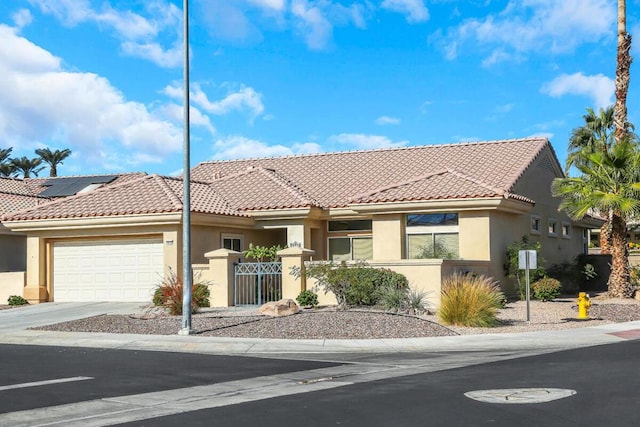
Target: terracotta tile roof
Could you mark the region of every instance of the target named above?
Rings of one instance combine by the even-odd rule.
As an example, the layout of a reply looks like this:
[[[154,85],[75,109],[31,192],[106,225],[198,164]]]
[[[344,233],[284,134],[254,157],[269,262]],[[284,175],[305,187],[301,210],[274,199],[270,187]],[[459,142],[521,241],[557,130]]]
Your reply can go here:
[[[18,195],[35,196],[37,193],[33,191],[30,187],[25,181],[21,179],[4,177],[0,177],[0,193],[5,193]]]
[[[288,180],[275,171],[259,167],[251,167],[244,171],[216,180],[210,184],[215,190],[239,210],[296,208],[312,206],[318,206],[318,203]],[[239,185],[242,189],[239,192]]]
[[[291,186],[322,207],[345,207],[356,200],[360,203],[371,203],[376,201],[413,200],[429,200],[441,198],[463,197],[467,198],[497,196],[529,201],[525,196],[510,193],[513,187],[524,172],[544,149],[553,150],[547,138],[533,138],[411,147],[363,151],[316,154],[284,157],[205,162],[195,167],[190,175],[196,180],[216,182],[241,173],[251,167],[272,170]],[[267,209],[292,206],[291,196],[283,192],[279,193],[270,188],[268,202],[261,205],[253,195],[246,202],[240,197],[248,188],[242,180],[232,180],[225,186],[225,194],[238,194],[233,204],[239,208]]]
[[[0,219],[5,214],[22,210],[38,206],[40,204],[44,203],[49,199],[44,199],[33,196],[23,195],[4,193],[0,193]]]
[[[71,178],[81,178],[102,177],[107,175],[71,175],[71,176],[47,177],[28,178],[23,180],[27,187],[29,187],[34,194],[39,194],[46,190],[48,187],[44,185],[47,181],[54,180],[67,180]],[[114,174],[107,174],[110,175],[118,175],[113,181],[103,184],[106,185],[112,185],[131,180],[148,175],[144,172],[132,172],[134,173]]]
[[[129,215],[180,212],[182,208],[182,180],[178,178],[172,178],[155,175],[147,175],[133,179],[125,180],[119,184],[112,184],[87,193],[82,193],[65,198],[52,201],[35,208],[13,213],[5,216],[4,221],[96,217],[104,217]],[[209,184],[195,182],[191,184],[192,193],[191,197],[192,211],[197,212],[226,215],[241,215],[217,194]]]

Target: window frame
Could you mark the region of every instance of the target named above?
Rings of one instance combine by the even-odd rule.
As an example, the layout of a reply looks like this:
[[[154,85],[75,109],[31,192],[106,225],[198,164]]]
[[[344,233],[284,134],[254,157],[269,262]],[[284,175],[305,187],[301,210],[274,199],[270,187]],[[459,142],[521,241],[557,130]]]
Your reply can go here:
[[[244,237],[242,234],[222,233],[221,232],[220,248],[225,249],[224,241],[227,240],[238,240],[239,242],[239,251],[236,252],[238,252],[242,253],[244,245]],[[231,249],[227,248],[227,249],[236,251],[235,250],[234,248],[233,250],[233,243]]]
[[[538,215],[530,215],[530,219],[529,223],[530,227],[530,234],[534,234],[539,235],[541,234],[541,225],[542,221],[541,220],[542,218]],[[533,227],[535,223],[536,227]]]
[[[561,229],[562,234],[562,238],[569,239],[573,238],[572,237],[572,227],[570,222],[564,221],[562,223],[562,231]]]
[[[356,261],[361,259],[355,259],[354,257],[353,240],[359,239],[363,240],[366,239],[371,240],[371,244],[373,244],[373,236],[370,234],[351,234],[347,235],[343,235],[329,236],[327,239],[327,260],[333,261],[331,251],[331,240],[344,239],[349,239],[349,261]],[[372,246],[371,257],[373,257],[373,248]],[[364,259],[365,262],[368,259]]]
[[[553,218],[549,218],[548,220],[547,235],[551,237],[557,237],[558,235],[558,223],[557,219]],[[551,227],[553,224],[553,231],[551,231]]]

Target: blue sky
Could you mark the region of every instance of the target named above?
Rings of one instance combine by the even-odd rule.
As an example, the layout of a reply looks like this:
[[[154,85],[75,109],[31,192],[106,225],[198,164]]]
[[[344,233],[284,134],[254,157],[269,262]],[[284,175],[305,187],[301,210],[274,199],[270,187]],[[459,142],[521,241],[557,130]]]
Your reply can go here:
[[[527,0],[515,1],[465,0],[190,0],[192,165],[208,160],[281,155],[543,136],[549,137],[562,163],[571,129],[582,124],[587,107],[597,108],[614,103],[616,0]],[[70,148],[74,154],[58,169],[61,175],[138,171],[174,175],[182,168],[182,0],[4,0],[0,4],[0,148],[13,147],[13,155],[33,157],[36,147]],[[640,59],[635,59],[628,100],[629,120],[640,127]],[[627,0],[628,28],[634,36],[633,56],[640,57],[640,0]]]

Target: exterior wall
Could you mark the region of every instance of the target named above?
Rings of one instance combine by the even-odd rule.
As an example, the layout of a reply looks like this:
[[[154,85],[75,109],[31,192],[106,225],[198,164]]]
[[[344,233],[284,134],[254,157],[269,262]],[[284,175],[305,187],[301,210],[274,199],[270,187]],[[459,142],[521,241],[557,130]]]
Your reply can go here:
[[[26,236],[17,234],[3,234],[0,229],[0,272],[23,271],[26,269]]]
[[[463,211],[459,213],[459,244],[460,258],[464,260],[491,260],[491,234],[490,211]]]
[[[436,308],[440,306],[441,287],[442,279],[458,271],[467,272],[474,272],[478,274],[488,275],[491,264],[487,261],[439,260],[428,259],[414,259],[410,260],[399,260],[394,262],[386,261],[371,261],[367,263],[370,267],[388,269],[404,275],[408,280],[411,288],[421,292],[425,292],[427,301],[432,307]],[[336,305],[336,300],[334,294],[330,292],[326,293],[319,286],[316,279],[307,278],[306,289],[310,289],[317,293],[320,305]]]
[[[26,274],[23,270],[22,272],[6,272],[0,273],[0,304],[6,304],[9,297],[13,295],[23,296],[23,292],[26,281]]]
[[[405,216],[401,214],[392,214],[390,215],[374,215],[372,221],[373,249],[373,258],[376,260],[398,260],[403,258],[404,238],[405,233],[404,220]]]
[[[250,243],[260,246],[268,246],[279,245],[283,247],[286,245],[286,229],[280,229],[257,230],[249,229],[227,228],[200,226],[193,226],[191,235],[192,251],[192,261],[195,263],[206,263],[205,253],[222,248],[222,235],[235,235],[242,236],[243,244],[243,250],[247,249]]]

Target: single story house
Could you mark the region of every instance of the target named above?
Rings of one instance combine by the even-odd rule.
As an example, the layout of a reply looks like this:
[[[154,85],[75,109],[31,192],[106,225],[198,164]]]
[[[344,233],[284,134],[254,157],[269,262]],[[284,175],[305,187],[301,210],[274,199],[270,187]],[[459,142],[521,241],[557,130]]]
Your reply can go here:
[[[238,253],[252,244],[266,246],[277,245],[303,248],[315,260],[365,260],[373,265],[387,265],[401,272],[412,270],[410,282],[423,283],[420,268],[453,257],[461,268],[475,263],[510,290],[503,268],[507,246],[525,236],[542,244],[543,256],[549,264],[567,262],[588,249],[588,230],[600,225],[588,219],[576,223],[558,210],[559,200],[550,195],[551,180],[564,174],[548,139],[540,137],[519,139],[223,161],[210,161],[199,164],[191,171],[192,264],[207,263],[206,253],[222,249]],[[153,287],[171,271],[182,272],[182,180],[150,174],[56,200],[4,216],[2,222],[9,230],[27,235],[27,256],[25,297],[31,301],[150,300]],[[418,285],[439,290],[439,277],[433,283]],[[218,305],[228,305],[228,300],[218,300],[214,299]]]

